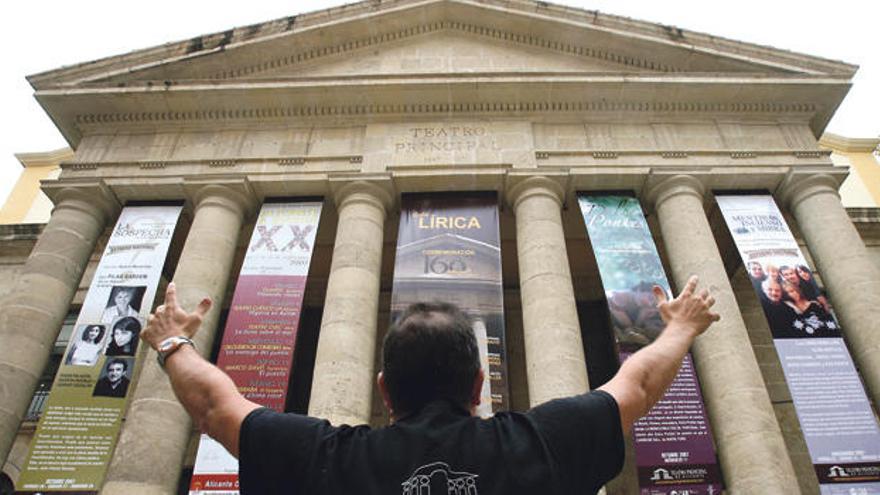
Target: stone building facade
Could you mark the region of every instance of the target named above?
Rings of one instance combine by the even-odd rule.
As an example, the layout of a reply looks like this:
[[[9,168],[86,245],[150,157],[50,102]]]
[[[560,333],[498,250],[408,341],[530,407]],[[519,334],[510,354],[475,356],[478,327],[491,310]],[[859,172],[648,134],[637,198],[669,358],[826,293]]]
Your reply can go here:
[[[76,151],[42,187],[55,206],[46,227],[5,232],[22,247],[11,253],[0,321],[0,455],[9,478],[17,477],[32,427],[19,429],[66,317],[81,302],[103,242],[121,207],[134,202],[184,201],[187,234],[177,239],[164,281],[175,280],[184,306],[208,296],[220,302],[206,319],[196,343],[206,356],[215,345],[255,213],[267,198],[323,197],[324,208],[307,289],[303,327],[308,377],[291,408],[340,422],[382,424],[385,420],[372,386],[379,338],[387,325],[400,196],[409,192],[496,191],[501,205],[501,245],[512,408],[521,410],[553,398],[582,392],[590,386],[591,338],[609,327],[597,314],[604,295],[574,196],[578,191],[624,191],[640,198],[672,281],[678,286],[696,273],[716,297],[722,320],[692,348],[725,483],[729,493],[814,493],[817,482],[763,317],[712,196],[716,191],[771,192],[787,215],[833,300],[871,401],[880,402],[880,216],[875,208],[845,209],[837,192],[848,171],[834,164],[817,139],[846,93],[856,68],[847,64],[648,23],[527,0],[400,0],[360,3],[226,31],[30,76],[37,98]],[[147,357],[138,377],[102,494],[172,494],[194,455],[193,427],[154,360]],[[632,494],[634,479],[619,479],[608,491]]]

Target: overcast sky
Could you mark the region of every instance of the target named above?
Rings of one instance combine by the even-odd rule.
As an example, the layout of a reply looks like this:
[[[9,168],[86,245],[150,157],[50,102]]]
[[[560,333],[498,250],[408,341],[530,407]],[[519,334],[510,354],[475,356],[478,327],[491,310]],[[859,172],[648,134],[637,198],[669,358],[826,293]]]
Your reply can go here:
[[[153,0],[149,2],[124,2],[105,0],[81,0],[65,2],[4,2],[0,8],[4,22],[0,35],[3,69],[0,79],[0,96],[5,113],[0,141],[0,205],[4,201],[22,168],[13,153],[55,150],[68,145],[34,99],[25,75],[218,31],[350,2],[311,0],[292,2],[257,0],[231,3],[199,0]],[[660,23],[737,40],[752,42],[861,65],[849,94],[826,130],[852,137],[880,137],[880,54],[876,31],[880,14],[880,2],[873,0],[840,0],[822,3],[819,9],[797,0],[742,0],[725,2],[684,0],[597,0],[591,1],[557,0],[557,3]]]

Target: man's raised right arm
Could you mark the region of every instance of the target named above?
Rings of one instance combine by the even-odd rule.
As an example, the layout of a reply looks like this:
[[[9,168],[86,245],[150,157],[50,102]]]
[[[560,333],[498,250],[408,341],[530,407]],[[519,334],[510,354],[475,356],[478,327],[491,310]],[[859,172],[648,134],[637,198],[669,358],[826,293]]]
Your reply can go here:
[[[719,315],[709,310],[716,300],[705,290],[696,295],[697,277],[693,275],[677,298],[667,302],[664,290],[655,286],[654,291],[659,303],[658,308],[667,326],[654,342],[635,353],[623,363],[615,376],[599,388],[614,397],[620,411],[621,423],[624,433],[628,434],[631,430],[633,423],[646,414],[659,401],[674,379],[688,350],[696,338],[714,322],[720,319]]]
[[[238,457],[239,435],[242,422],[250,412],[260,407],[242,396],[229,376],[199,355],[194,348],[188,345],[183,345],[165,360],[165,368],[176,396],[201,430],[219,442],[233,455]],[[160,343],[170,337],[192,337],[198,329],[204,316],[211,307],[211,300],[204,299],[193,312],[188,312],[177,305],[175,285],[171,283],[167,288],[165,301],[150,317],[147,326],[140,336],[156,350]]]

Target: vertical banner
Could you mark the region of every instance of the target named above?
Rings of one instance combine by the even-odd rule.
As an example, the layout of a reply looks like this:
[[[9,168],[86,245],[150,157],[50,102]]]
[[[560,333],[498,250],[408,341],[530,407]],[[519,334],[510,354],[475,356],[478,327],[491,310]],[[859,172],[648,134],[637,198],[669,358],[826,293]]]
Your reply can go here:
[[[772,196],[726,196],[717,196],[717,201],[763,308],[821,488],[821,493],[827,495],[880,494],[880,430],[827,298],[822,294],[798,246]]]
[[[504,326],[498,207],[495,192],[464,194],[412,194],[403,196],[395,264],[391,310],[393,322],[411,303],[438,301],[454,303],[472,318],[486,380],[483,386],[481,403],[476,413],[484,417],[508,408],[508,392]]]
[[[139,335],[150,312],[172,237],[182,208],[178,206],[131,206],[123,209],[109,239],[82,306],[66,351],[18,481],[16,495],[55,492],[95,494],[99,491],[119,433],[139,343]]]
[[[229,312],[216,365],[231,377],[241,393],[249,400],[280,412],[284,410],[304,292],[322,207],[322,202],[264,203],[257,220],[238,279]],[[200,438],[190,489],[190,495],[238,495],[238,461],[217,442],[204,434]]]
[[[652,287],[657,284],[670,294],[670,286],[638,200],[629,196],[589,195],[580,193],[578,200],[597,262],[611,317],[613,330],[621,362],[658,337],[665,325],[657,309]],[[640,495],[683,494],[696,495],[721,493],[721,480],[701,392],[690,353],[688,354],[668,391],[646,416],[634,424],[633,435],[640,491]]]

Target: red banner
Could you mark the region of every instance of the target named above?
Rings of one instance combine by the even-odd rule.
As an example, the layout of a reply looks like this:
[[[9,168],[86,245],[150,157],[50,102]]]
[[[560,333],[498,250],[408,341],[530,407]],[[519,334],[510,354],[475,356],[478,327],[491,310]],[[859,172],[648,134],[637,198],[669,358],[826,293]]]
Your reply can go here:
[[[217,363],[234,381],[243,395],[250,400],[278,411],[284,411],[305,286],[321,210],[321,202],[267,203],[261,209],[238,280],[229,313]],[[221,445],[206,435],[202,435],[189,494],[229,495],[238,493],[238,462]]]

